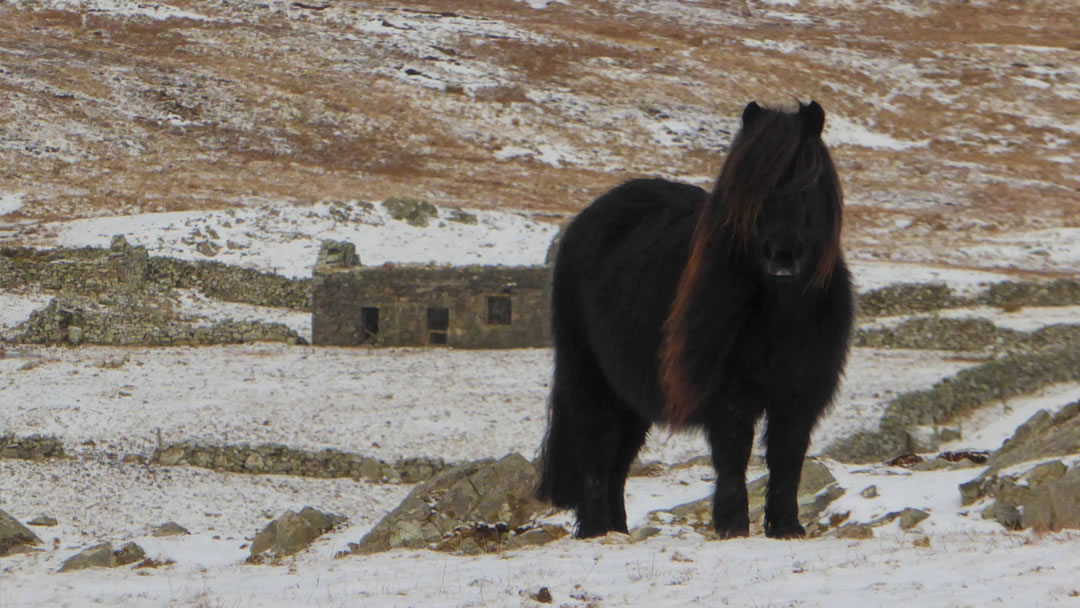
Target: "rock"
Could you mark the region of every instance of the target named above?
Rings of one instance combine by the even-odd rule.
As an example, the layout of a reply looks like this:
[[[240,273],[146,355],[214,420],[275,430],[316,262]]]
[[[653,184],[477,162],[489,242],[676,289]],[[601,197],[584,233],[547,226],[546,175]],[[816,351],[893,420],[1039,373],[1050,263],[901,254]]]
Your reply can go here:
[[[1067,405],[1055,414],[1042,410],[1034,415],[1018,428],[1012,437],[996,452],[989,458],[987,474],[993,474],[1005,468],[1025,462],[1044,458],[1064,456],[1072,454],[1080,454],[1080,400]]]
[[[356,253],[355,245],[347,241],[322,240],[320,251],[317,260],[317,264],[327,268],[347,268],[361,265],[360,259]]]
[[[929,514],[922,510],[911,508],[906,508],[899,515],[901,530],[910,530],[929,517]]]
[[[58,438],[34,434],[26,437],[18,437],[12,434],[0,435],[0,457],[33,460],[39,460],[47,458],[63,458],[65,454],[62,443]]]
[[[306,548],[317,538],[346,519],[336,515],[324,513],[310,507],[305,507],[299,512],[287,511],[257,534],[250,548],[251,557],[255,558],[268,551],[274,557],[282,557],[296,553]]]
[[[381,521],[358,543],[351,546],[353,553],[370,554],[397,548],[433,548],[444,551],[468,553],[492,551],[505,546],[514,531],[526,525],[548,507],[533,498],[532,492],[537,482],[536,470],[529,461],[515,453],[496,461],[488,459],[456,466],[417,486],[399,506]],[[539,540],[539,533],[535,533],[530,540]]]
[[[512,549],[530,546],[537,546],[549,543],[569,535],[569,532],[561,526],[549,525],[538,527],[525,529],[519,532],[514,533],[506,542],[506,549]]]
[[[58,521],[54,518],[47,515],[41,514],[26,523],[33,526],[52,527],[58,525]]]
[[[871,526],[867,524],[855,523],[850,523],[840,527],[837,531],[837,537],[843,539],[856,539],[861,540],[873,538],[874,534]]]
[[[1012,530],[1019,530],[1023,528],[1022,520],[1022,516],[1018,508],[1013,504],[1006,501],[998,500],[983,510],[982,515],[983,519],[993,519],[1007,529]]]
[[[203,255],[209,257],[214,257],[221,250],[220,246],[213,242],[208,240],[202,240],[196,246],[196,250]]]
[[[157,537],[166,537],[184,535],[189,535],[190,533],[187,529],[175,522],[171,521],[155,528],[152,532],[152,536]]]
[[[474,225],[478,223],[477,215],[465,211],[461,209],[452,209],[446,218],[448,221],[466,224]]]
[[[861,496],[868,499],[877,498],[879,495],[876,485],[870,485],[862,490],[860,493]]]
[[[133,542],[128,542],[119,550],[114,553],[117,566],[122,566],[137,562],[145,558],[145,551],[137,544]]]
[[[630,537],[633,542],[638,542],[657,535],[661,532],[660,528],[653,526],[641,526],[630,531]]]
[[[1080,529],[1080,466],[1074,466],[1064,475],[1037,486],[1033,486],[1023,503],[1022,527],[1026,528],[1055,531],[1065,528]]]
[[[109,568],[117,566],[117,558],[111,544],[106,542],[88,548],[69,558],[65,561],[58,572],[68,572],[90,568],[101,567]]]
[[[438,214],[438,209],[432,204],[426,201],[402,197],[396,197],[384,201],[382,205],[393,219],[404,221],[413,226],[420,227],[426,227]]]
[[[529,592],[529,598],[540,603],[552,603],[553,599],[548,587],[540,587],[536,592]]]
[[[31,546],[41,544],[41,539],[17,520],[4,511],[0,510],[0,557],[23,551]]]

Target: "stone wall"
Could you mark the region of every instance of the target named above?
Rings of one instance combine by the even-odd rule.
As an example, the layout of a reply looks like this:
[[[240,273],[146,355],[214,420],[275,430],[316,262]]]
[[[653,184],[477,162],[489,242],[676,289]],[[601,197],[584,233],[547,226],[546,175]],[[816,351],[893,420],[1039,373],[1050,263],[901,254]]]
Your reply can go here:
[[[278,275],[211,261],[192,262],[167,257],[149,256],[144,247],[130,247],[122,237],[115,237],[110,248],[61,248],[45,250],[17,247],[0,248],[0,288],[12,288],[38,283],[44,290],[85,295],[183,288],[198,289],[207,296],[226,301],[310,311],[311,299],[311,279],[292,279]]]

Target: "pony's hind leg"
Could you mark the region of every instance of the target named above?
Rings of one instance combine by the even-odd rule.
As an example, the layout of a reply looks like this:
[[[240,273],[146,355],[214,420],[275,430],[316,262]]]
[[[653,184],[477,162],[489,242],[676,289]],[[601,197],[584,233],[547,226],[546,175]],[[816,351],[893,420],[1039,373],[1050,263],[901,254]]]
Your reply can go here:
[[[536,496],[552,502],[555,506],[574,509],[578,522],[577,536],[583,538],[599,536],[613,530],[626,531],[626,521],[623,494],[626,473],[644,438],[647,425],[638,438],[627,437],[625,417],[631,415],[616,399],[598,368],[583,353],[562,347],[556,349],[555,375],[549,407],[549,424],[542,451],[542,472]]]
[[[712,462],[716,473],[716,483],[712,511],[714,528],[721,539],[749,536],[748,498],[746,484],[746,472],[754,435],[754,418],[730,418],[708,422],[706,430],[711,449]]]
[[[629,532],[627,524],[625,505],[625,483],[631,466],[633,462],[645,441],[651,423],[630,410],[626,408],[621,419],[621,432],[613,470],[609,480],[608,494],[612,521],[614,530],[625,533]]]

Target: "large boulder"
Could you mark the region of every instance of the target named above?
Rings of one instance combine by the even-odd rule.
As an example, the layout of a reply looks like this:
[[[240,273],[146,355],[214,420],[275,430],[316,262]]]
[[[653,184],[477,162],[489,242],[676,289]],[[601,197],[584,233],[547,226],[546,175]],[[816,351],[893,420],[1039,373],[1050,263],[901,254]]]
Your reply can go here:
[[[115,551],[111,543],[105,542],[90,547],[67,559],[62,565],[58,572],[68,572],[92,568],[112,568],[126,565],[137,562],[145,557],[145,552],[140,546],[133,542],[127,543]]]
[[[1026,421],[1003,446],[991,456],[988,462],[988,473],[992,474],[1002,469],[1021,463],[1044,458],[1080,454],[1080,400],[1065,406],[1055,414],[1042,409]]]
[[[1063,475],[1031,489],[1022,503],[1022,527],[1042,531],[1055,531],[1065,528],[1080,529],[1080,466],[1074,466]]]
[[[960,485],[959,489],[963,504],[972,504],[986,497],[996,498],[998,502],[987,516],[1000,520],[997,509],[1011,526],[1017,522],[1010,510],[1023,504],[1029,491],[1042,484],[1065,474],[1067,467],[1061,462],[1053,459],[1080,453],[1080,402],[1072,402],[1054,414],[1042,409],[1027,420],[1001,448],[989,456],[986,470],[973,480]],[[1041,460],[1046,461],[1025,471],[1016,471],[1017,466],[1027,462],[1037,462]]]
[[[566,535],[565,531],[552,526],[547,527],[532,525],[534,518],[548,507],[533,497],[538,475],[532,464],[519,454],[513,453],[497,461],[489,459],[463,464],[445,471],[414,489],[398,507],[380,522],[358,543],[349,545],[353,553],[370,554],[397,548],[428,548],[451,552],[476,553],[545,542]]]
[[[0,557],[23,551],[31,546],[41,544],[40,538],[9,514],[0,509]]]

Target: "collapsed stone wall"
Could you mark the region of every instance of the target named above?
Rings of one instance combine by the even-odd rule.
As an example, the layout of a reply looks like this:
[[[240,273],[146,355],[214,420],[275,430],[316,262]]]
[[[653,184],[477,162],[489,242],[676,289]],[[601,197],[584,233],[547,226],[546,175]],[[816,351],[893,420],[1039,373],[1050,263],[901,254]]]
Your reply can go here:
[[[73,295],[62,295],[55,298],[45,307],[31,313],[29,320],[20,326],[23,331],[14,338],[14,343],[35,344],[152,345],[157,346],[233,344],[268,341],[301,344],[307,343],[297,332],[282,324],[253,321],[224,321],[208,325],[195,325],[177,318],[173,313],[171,300],[165,297],[139,294],[104,294],[95,298]]]
[[[131,247],[122,237],[115,237],[110,248],[60,248],[44,250],[20,247],[0,247],[0,287],[9,289],[35,284],[46,290],[90,296],[107,293],[176,289],[197,289],[208,296],[225,301],[300,310],[311,310],[311,278],[296,279],[213,261],[188,261],[159,256],[149,256],[144,246]]]

